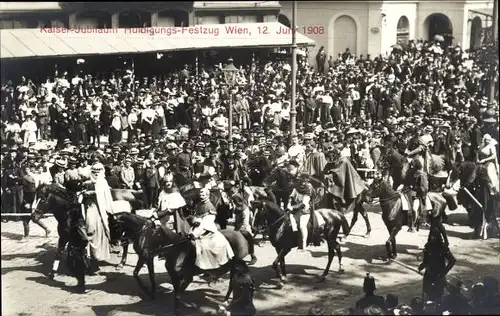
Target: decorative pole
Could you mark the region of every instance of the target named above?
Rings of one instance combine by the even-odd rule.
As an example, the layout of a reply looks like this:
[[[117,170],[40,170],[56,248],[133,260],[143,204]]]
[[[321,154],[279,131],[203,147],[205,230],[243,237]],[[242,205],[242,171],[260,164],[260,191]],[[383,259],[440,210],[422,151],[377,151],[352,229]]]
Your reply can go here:
[[[236,76],[239,70],[234,66],[232,58],[229,58],[228,63],[224,69],[222,70],[224,75],[225,81],[228,87],[229,100],[228,127],[228,135],[229,139],[228,142],[229,146],[229,150],[232,151],[233,149],[232,128],[233,122],[232,123],[233,117],[233,110],[232,89],[236,82]]]
[[[494,54],[489,54],[488,58],[491,63],[496,64],[498,68],[498,9],[498,0],[494,0],[493,5],[493,22],[491,27],[492,29],[491,40],[494,46],[495,52]],[[498,70],[495,70],[493,75],[490,79],[489,103],[493,103],[495,98],[496,86],[498,79]]]
[[[296,126],[297,124],[296,119],[297,115],[296,102],[296,86],[297,64],[297,46],[296,42],[297,8],[297,1],[293,1],[292,14],[292,46],[291,44],[292,52],[292,59],[291,94],[292,94],[291,99],[290,124],[291,124],[290,129],[290,139],[296,135],[297,135]]]

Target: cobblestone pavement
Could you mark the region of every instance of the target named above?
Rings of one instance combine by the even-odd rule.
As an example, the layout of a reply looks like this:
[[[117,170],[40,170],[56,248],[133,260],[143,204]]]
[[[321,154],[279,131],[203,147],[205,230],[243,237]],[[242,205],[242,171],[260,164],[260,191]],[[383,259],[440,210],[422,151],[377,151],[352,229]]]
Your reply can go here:
[[[74,294],[71,289],[76,283],[75,279],[65,275],[64,261],[61,262],[60,273],[52,282],[45,276],[50,271],[57,241],[55,230],[56,223],[53,218],[44,219],[53,231],[49,238],[45,238],[43,230],[32,224],[32,236],[27,240],[21,240],[22,222],[1,223],[2,315],[36,316],[57,315],[172,315],[172,298],[168,275],[162,262],[155,261],[156,280],[159,285],[156,301],[151,301],[142,294],[132,276],[133,266],[138,258],[132,251],[126,267],[118,272],[113,265],[102,267],[103,275],[87,277],[89,291],[85,294]],[[386,263],[378,259],[385,254],[384,243],[388,236],[377,208],[372,208],[370,213],[373,229],[371,236],[364,238],[365,227],[363,222],[358,222],[342,247],[345,273],[337,273],[338,261],[334,258],[330,274],[324,283],[315,283],[315,276],[321,273],[326,263],[326,245],[311,248],[309,252],[303,253],[292,251],[286,259],[289,277],[284,289],[278,290],[271,264],[275,257],[275,251],[268,242],[255,250],[260,261],[250,269],[258,286],[255,297],[255,303],[259,314],[306,314],[311,307],[319,307],[327,314],[348,308],[361,296],[363,277],[369,271],[376,279],[379,294],[396,293],[402,302],[408,302],[412,297],[421,295],[422,281],[421,276],[396,263]],[[466,225],[466,215],[463,209],[449,214],[450,225],[446,225],[450,239],[450,247],[458,262],[451,273],[460,275],[468,286],[482,276],[491,275],[500,278],[500,245],[498,240],[468,240],[471,230]],[[184,300],[192,303],[195,308],[183,310],[184,315],[197,315],[215,312],[216,304],[213,299],[221,301],[227,289],[227,278],[211,287],[204,281],[197,277],[188,288]],[[427,237],[427,229],[412,234],[403,229],[398,236],[399,260],[412,267],[418,266],[420,254]],[[140,276],[148,285],[147,271],[144,267]],[[117,264],[120,258],[115,252],[112,263]]]

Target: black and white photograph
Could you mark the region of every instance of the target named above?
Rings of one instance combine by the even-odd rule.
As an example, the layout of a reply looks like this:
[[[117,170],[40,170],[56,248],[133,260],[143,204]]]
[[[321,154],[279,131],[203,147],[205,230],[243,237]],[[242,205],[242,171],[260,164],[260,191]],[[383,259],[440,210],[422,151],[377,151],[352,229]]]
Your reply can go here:
[[[0,2],[1,152],[1,314],[6,316],[285,315],[500,315],[500,174],[498,0],[372,0],[302,1],[44,2]]]

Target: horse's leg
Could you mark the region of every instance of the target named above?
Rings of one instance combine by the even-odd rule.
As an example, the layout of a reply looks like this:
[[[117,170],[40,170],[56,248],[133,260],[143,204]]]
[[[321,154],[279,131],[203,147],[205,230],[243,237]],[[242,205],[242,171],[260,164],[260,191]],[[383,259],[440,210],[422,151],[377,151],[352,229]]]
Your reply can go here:
[[[391,234],[392,242],[391,240],[392,250],[392,257],[394,260],[397,256],[397,249],[396,236],[399,232],[401,229],[401,227],[395,227],[395,228]]]
[[[154,258],[155,257],[151,256],[147,259],[147,263],[149,277],[151,285],[151,288],[150,297],[153,301],[155,299],[156,289],[155,275],[154,268]]]
[[[146,259],[141,255],[139,255],[139,259],[138,260],[135,268],[133,272],[133,276],[137,282],[139,286],[144,292],[148,293],[148,291],[140,279],[139,274],[139,273],[141,269],[144,265],[146,263]]]
[[[364,206],[360,204],[356,207],[359,208],[359,212],[363,218],[364,219],[367,231],[366,230],[366,235],[370,235],[371,231],[371,225],[369,220],[368,213],[364,207],[362,207]]]
[[[339,264],[339,268],[338,272],[341,273],[345,272],[344,271],[342,264],[342,256],[341,247],[339,243],[337,242],[335,242],[335,251],[336,249]]]
[[[66,236],[61,236],[63,237],[59,237],[58,244],[58,248],[57,248],[54,260],[52,267],[52,269],[48,276],[50,280],[53,280],[58,270],[61,257],[61,255],[64,249],[66,244],[68,241],[66,240]]]
[[[128,252],[129,242],[128,240],[123,242],[123,252],[122,256],[121,261],[117,266],[116,268],[118,269],[122,269],[125,265],[127,260]]]
[[[281,259],[279,263],[281,272],[283,276],[285,281],[286,281],[287,275],[285,262],[285,258],[287,254],[292,250],[288,248],[286,248],[285,250],[284,248]]]
[[[226,302],[228,301],[233,290],[232,285],[232,281],[234,277],[234,269],[232,266],[230,272],[229,285],[228,290],[225,297],[224,302]]]
[[[392,227],[390,228],[388,227],[389,234],[389,238],[387,240],[385,244],[386,249],[388,258],[392,258],[392,235],[395,228],[396,227]]]
[[[327,275],[328,275],[331,265],[332,262],[335,255],[335,249],[336,239],[339,233],[340,229],[340,225],[337,225],[337,226],[333,228],[327,236],[328,254],[328,261],[324,271],[322,275],[319,277],[318,282],[322,282],[325,281]]]
[[[350,229],[350,232],[357,221],[358,219],[358,213],[359,211],[357,207],[355,207],[353,211],[353,215],[349,229]]]
[[[276,274],[280,281],[280,284],[279,282],[281,289],[284,285],[284,279],[281,273],[281,269],[277,265],[281,262],[282,254],[284,251],[281,249],[276,249],[278,255],[272,265],[273,268],[276,272]]]

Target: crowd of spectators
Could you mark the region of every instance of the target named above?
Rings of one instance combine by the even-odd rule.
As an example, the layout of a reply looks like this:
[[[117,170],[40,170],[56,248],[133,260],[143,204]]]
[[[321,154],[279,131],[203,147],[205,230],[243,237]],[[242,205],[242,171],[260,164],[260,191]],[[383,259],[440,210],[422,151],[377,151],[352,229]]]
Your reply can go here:
[[[500,309],[499,284],[496,278],[489,276],[484,277],[469,288],[465,287],[461,278],[453,275],[447,277],[446,284],[446,295],[443,296],[440,302],[430,301],[424,301],[424,297],[415,297],[408,303],[400,302],[398,295],[393,294],[389,294],[382,296],[375,294],[376,289],[375,280],[372,276],[368,275],[365,279],[363,285],[364,296],[359,299],[354,306],[347,311],[334,311],[332,315],[431,315],[490,315],[497,314]],[[314,307],[310,310],[309,315],[328,315],[320,308]]]

